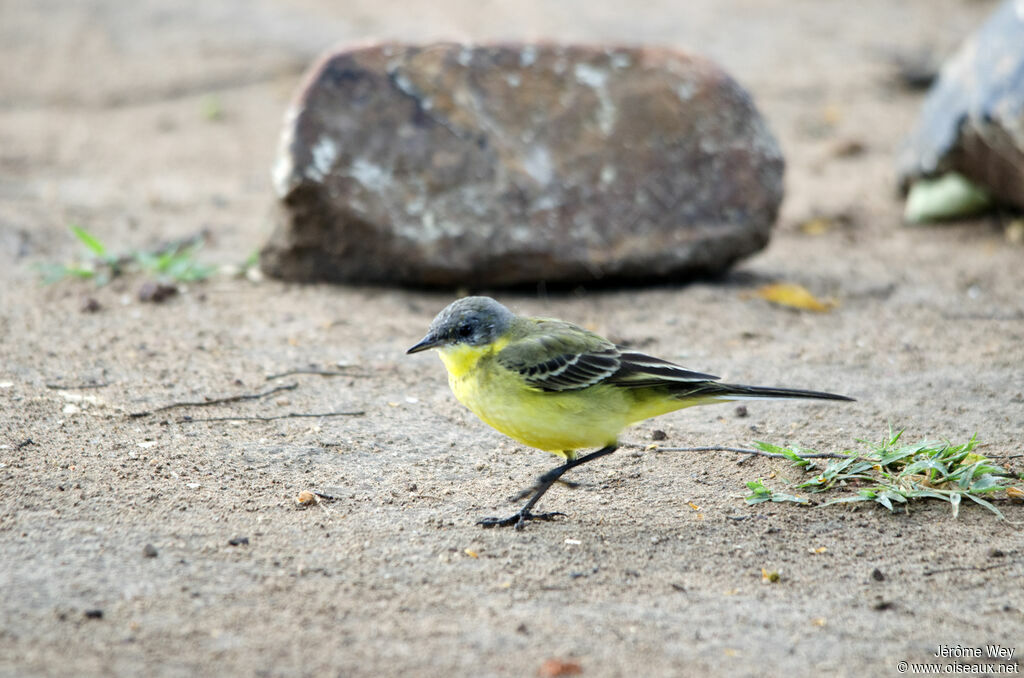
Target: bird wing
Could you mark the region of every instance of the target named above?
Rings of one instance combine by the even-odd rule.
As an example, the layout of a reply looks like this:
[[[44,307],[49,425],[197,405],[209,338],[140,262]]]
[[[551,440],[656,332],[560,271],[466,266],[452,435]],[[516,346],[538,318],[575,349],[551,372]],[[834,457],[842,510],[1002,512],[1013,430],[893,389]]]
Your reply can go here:
[[[547,391],[567,391],[583,389],[601,382],[616,372],[620,368],[619,352],[615,345],[593,333],[568,323],[554,320],[532,320],[531,325],[525,333],[498,352],[496,359],[501,366],[519,373],[529,386]]]
[[[531,387],[546,391],[570,391],[583,389],[602,383],[628,388],[636,388],[715,380],[715,376],[691,371],[672,363],[637,352],[624,350],[604,338],[569,323],[553,320],[535,320],[530,330],[498,352],[496,358],[501,367],[518,372]]]
[[[608,379],[608,383],[624,387],[638,388],[642,387],[676,385],[683,383],[714,381],[719,380],[717,376],[690,370],[676,364],[638,352],[624,350],[620,352],[620,369]]]

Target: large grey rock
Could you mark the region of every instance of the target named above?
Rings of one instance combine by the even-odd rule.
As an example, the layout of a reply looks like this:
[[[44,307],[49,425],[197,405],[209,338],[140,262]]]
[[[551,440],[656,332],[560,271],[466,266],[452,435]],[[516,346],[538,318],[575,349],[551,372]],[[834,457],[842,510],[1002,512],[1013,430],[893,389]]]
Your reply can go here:
[[[1000,200],[1024,208],[1024,0],[1006,0],[982,27],[963,44],[957,54],[948,61],[924,103],[918,123],[900,156],[901,181],[905,189],[915,178],[933,176],[952,171],[959,172]]]
[[[745,91],[710,61],[669,49],[539,45],[466,46],[446,43],[422,47],[385,44],[337,51],[314,67],[287,115],[274,177],[279,200],[275,233],[260,254],[263,271],[280,278],[446,286],[668,279],[718,272],[766,245],[782,195],[783,161],[778,146]]]

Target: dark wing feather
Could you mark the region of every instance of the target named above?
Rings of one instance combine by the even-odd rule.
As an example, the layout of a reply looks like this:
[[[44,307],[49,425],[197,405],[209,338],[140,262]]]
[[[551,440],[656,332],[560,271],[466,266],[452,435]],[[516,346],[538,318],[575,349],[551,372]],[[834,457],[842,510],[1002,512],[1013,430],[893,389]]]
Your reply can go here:
[[[670,362],[641,353],[630,351],[621,351],[620,356],[621,365],[619,370],[609,378],[608,383],[625,387],[634,387],[669,386],[696,382],[717,381],[719,377],[709,374],[692,371]]]
[[[601,383],[627,388],[638,388],[656,386],[677,386],[717,380],[716,376],[692,371],[664,360],[633,351],[625,351],[597,335],[571,324],[553,320],[537,320],[525,335],[511,343],[498,353],[497,360],[504,367],[518,372],[530,386],[546,391],[564,391],[579,390]]]
[[[617,351],[612,349],[608,351],[591,352],[562,356],[557,367],[527,380],[532,386],[551,391],[576,390],[592,386],[605,380],[616,371],[618,366]]]
[[[520,374],[530,386],[546,391],[567,391],[583,389],[601,382],[617,372],[620,366],[619,351],[613,344],[595,334],[571,324],[552,320],[539,320],[527,335],[512,342],[498,353],[497,360],[499,364]]]

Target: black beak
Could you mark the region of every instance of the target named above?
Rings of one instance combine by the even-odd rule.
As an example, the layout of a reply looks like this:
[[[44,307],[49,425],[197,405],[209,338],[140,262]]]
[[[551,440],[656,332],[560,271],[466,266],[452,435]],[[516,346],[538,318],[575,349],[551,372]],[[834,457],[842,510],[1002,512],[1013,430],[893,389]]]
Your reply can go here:
[[[411,354],[427,350],[436,347],[440,342],[431,334],[427,334],[422,340],[407,350],[406,354]]]

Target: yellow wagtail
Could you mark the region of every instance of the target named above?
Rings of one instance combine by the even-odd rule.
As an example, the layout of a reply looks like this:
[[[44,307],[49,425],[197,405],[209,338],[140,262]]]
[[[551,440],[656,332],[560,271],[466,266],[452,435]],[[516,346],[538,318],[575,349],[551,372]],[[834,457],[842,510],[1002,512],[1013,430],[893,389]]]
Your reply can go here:
[[[848,397],[830,393],[784,388],[759,387],[721,383],[712,375],[692,371],[672,363],[620,347],[592,332],[557,319],[519,317],[489,297],[467,297],[450,304],[435,317],[426,336],[406,352],[411,354],[436,347],[448,372],[450,386],[457,399],[491,427],[527,445],[565,457],[566,462],[541,476],[536,485],[520,495],[533,494],[519,512],[507,518],[486,518],[478,522],[485,527],[514,525],[518,530],[530,519],[549,520],[560,513],[533,514],[531,510],[543,495],[567,470],[616,451],[620,432],[631,424],[690,406],[743,399],[778,398],[808,398],[850,401]],[[601,448],[584,456],[576,456],[577,449]]]

